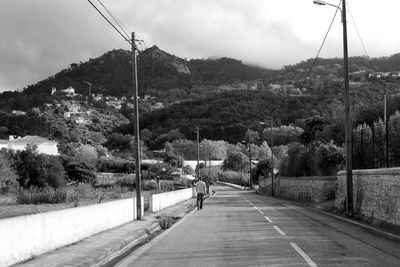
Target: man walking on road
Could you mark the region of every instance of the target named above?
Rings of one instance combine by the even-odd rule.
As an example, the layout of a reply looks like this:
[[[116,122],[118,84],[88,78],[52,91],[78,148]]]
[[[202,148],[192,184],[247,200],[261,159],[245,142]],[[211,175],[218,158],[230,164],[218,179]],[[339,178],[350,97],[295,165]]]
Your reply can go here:
[[[195,185],[197,196],[197,206],[198,210],[203,208],[203,197],[205,196],[206,192],[206,185],[204,181],[203,182],[201,178],[199,178],[199,180]]]

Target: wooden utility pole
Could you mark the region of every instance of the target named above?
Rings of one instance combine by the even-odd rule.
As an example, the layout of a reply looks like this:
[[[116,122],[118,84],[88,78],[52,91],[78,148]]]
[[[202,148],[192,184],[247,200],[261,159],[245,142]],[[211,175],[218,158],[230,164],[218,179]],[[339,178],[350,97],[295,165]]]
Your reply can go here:
[[[354,216],[353,203],[353,188],[352,165],[352,144],[351,135],[352,127],[350,109],[350,99],[349,84],[348,61],[348,56],[347,33],[346,8],[346,1],[342,0],[342,13],[343,35],[343,42],[344,64],[344,76],[345,98],[345,133],[346,155],[346,183],[347,185],[346,212],[348,216]]]
[[[135,146],[134,150],[135,156],[135,170],[136,200],[137,220],[140,220],[142,216],[141,201],[141,183],[140,152],[140,148],[139,125],[139,120],[138,97],[138,91],[137,68],[137,60],[135,40],[135,34],[136,33],[132,32],[132,37],[131,41],[132,45],[132,67],[133,83],[134,117],[134,126]]]
[[[197,142],[197,161],[198,179],[200,179],[200,164],[199,166],[200,158],[200,145],[199,138],[200,140],[199,135],[199,128],[200,127],[196,126]]]
[[[274,196],[274,159],[273,148],[274,144],[273,135],[273,117],[271,117],[271,196]]]

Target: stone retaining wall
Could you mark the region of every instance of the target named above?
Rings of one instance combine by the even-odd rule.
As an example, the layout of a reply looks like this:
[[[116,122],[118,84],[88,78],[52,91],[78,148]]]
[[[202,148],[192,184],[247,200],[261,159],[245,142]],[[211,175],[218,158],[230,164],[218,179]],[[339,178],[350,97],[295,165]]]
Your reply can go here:
[[[353,196],[354,210],[355,214],[360,216],[364,220],[376,224],[385,224],[397,226],[400,226],[400,168],[387,168],[387,169],[353,170]],[[338,172],[338,187],[336,192],[335,207],[340,211],[345,211],[346,189],[346,176],[345,171]]]
[[[303,202],[320,203],[325,201],[334,199],[335,195],[335,188],[337,180],[337,177],[331,176],[317,176],[315,177],[275,177],[274,186],[274,192],[276,197],[298,201]],[[259,183],[259,192],[263,194],[271,195],[271,178],[269,177],[267,178],[260,178]]]

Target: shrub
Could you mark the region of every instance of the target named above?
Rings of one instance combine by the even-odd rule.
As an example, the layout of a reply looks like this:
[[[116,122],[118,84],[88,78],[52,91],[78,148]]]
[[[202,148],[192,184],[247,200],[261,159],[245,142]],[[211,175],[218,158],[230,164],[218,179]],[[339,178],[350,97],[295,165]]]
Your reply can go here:
[[[156,180],[143,180],[142,183],[142,190],[147,191],[156,191],[158,189],[158,185]]]
[[[12,167],[11,165],[11,161],[7,155],[2,153],[0,153],[0,193],[2,194],[11,192],[15,191],[18,187],[19,185],[17,180],[18,176],[15,171]]]
[[[245,175],[245,174],[241,172],[229,171],[219,171],[218,170],[217,175],[219,181],[231,183],[244,186],[249,184],[249,177]]]
[[[96,165],[96,169],[100,172],[119,173],[131,173],[135,170],[135,166],[134,162],[126,160],[109,159],[105,158],[101,158],[97,161]]]
[[[213,184],[217,181],[218,177],[219,167],[209,167],[211,168],[207,168],[201,169],[200,175],[201,175],[203,181],[208,185]]]
[[[46,203],[50,204],[61,203],[66,202],[67,198],[67,188],[59,188],[55,189],[50,187],[42,188],[36,187],[32,187],[29,189],[20,189],[17,194],[17,203],[22,204],[37,204]]]
[[[19,183],[22,187],[27,188],[32,186],[41,187],[45,187],[50,186],[54,188],[62,187],[66,185],[65,172],[60,160],[59,157],[42,154],[37,154],[35,148],[28,148],[23,151],[18,151],[14,156],[17,174],[19,175]]]
[[[94,167],[86,163],[82,162],[78,163],[79,162],[71,162],[66,165],[66,171],[68,176],[71,181],[78,183],[87,183],[93,185],[96,183],[96,177],[95,172],[94,174],[95,168]]]
[[[247,156],[240,152],[231,152],[228,156],[223,162],[222,168],[225,172],[227,170],[236,171],[242,171],[246,169],[248,165],[248,161]]]

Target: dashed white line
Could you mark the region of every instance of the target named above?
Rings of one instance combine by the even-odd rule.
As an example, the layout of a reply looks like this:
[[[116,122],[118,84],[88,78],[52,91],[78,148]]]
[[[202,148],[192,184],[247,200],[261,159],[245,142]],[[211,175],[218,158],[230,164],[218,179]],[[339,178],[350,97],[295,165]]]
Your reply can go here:
[[[260,214],[264,214],[264,212],[258,209],[258,211]]]
[[[263,217],[269,222],[273,222],[268,218],[270,217],[265,216]]]
[[[274,225],[274,227],[278,232],[280,235],[285,236],[286,236],[286,233],[281,230],[278,226]]]
[[[252,207],[257,210],[259,209],[255,206]]]
[[[290,244],[303,258],[309,265],[309,266],[313,267],[317,267],[317,265],[303,250],[294,243],[290,243]]]

